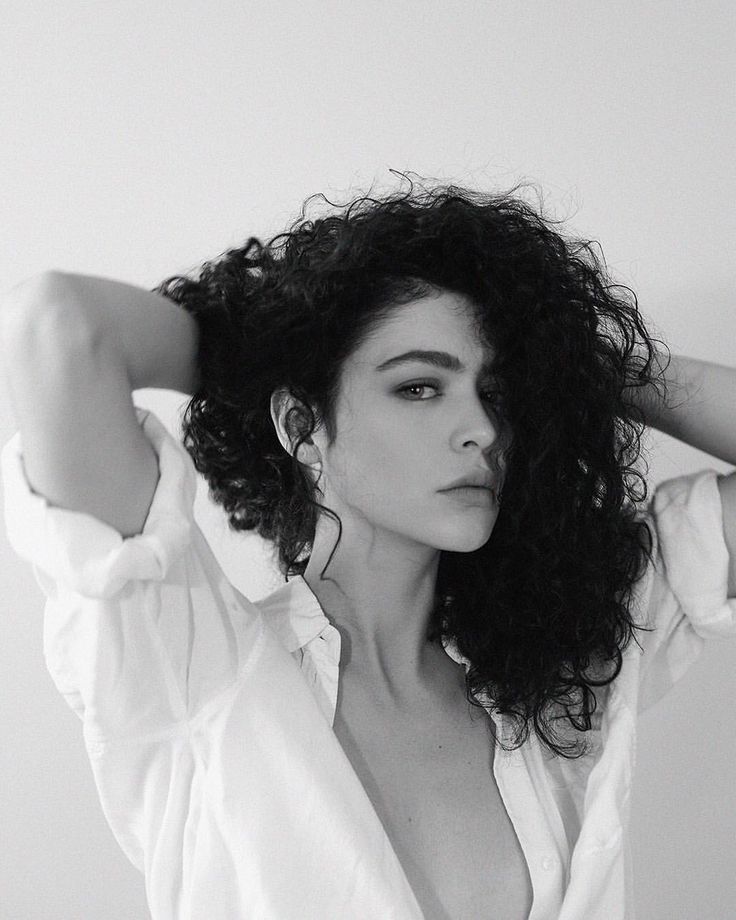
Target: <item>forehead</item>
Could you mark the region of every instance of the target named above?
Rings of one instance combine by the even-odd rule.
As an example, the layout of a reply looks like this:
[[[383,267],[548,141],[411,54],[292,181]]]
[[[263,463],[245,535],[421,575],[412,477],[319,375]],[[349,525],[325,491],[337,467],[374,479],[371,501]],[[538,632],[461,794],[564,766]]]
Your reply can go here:
[[[468,368],[488,364],[493,358],[493,349],[484,339],[477,309],[465,295],[444,291],[393,308],[390,314],[377,323],[369,335],[353,355],[355,363],[377,366],[401,352],[412,350],[444,350],[456,356]]]

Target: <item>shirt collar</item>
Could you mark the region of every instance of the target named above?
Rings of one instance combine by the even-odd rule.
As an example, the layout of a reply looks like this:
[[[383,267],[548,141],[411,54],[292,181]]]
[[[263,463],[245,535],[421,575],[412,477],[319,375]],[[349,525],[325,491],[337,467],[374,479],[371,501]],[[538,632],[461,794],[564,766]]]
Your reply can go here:
[[[331,626],[320,605],[318,600],[302,576],[298,574],[256,604],[266,617],[269,625],[285,648],[292,653],[305,646],[324,631],[326,627]]]
[[[301,574],[286,582],[256,605],[266,614],[271,627],[287,650],[292,653],[308,644],[311,640],[322,634],[326,627],[331,626],[317,598]],[[461,654],[454,639],[449,636],[443,636],[441,640],[444,650],[453,661],[464,666],[467,672],[471,661]]]
[[[340,633],[328,620],[317,598],[302,576],[298,574],[256,604],[264,614],[268,624],[283,646],[292,654],[309,646],[308,653],[302,654],[301,667],[313,672],[313,681],[322,689],[318,701],[329,723],[333,725],[337,696],[341,642]],[[453,637],[443,635],[441,641],[446,654],[457,663],[463,665],[467,674],[471,662],[458,649]],[[476,698],[488,711],[496,725],[496,731],[503,731],[501,716],[493,711],[490,698],[485,694],[481,694]],[[322,638],[323,642],[311,644],[316,638]]]

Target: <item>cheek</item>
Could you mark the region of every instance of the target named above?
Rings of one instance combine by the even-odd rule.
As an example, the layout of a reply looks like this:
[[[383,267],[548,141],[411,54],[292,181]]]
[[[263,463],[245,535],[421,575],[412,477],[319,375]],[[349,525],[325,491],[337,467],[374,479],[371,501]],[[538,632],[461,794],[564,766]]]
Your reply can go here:
[[[332,467],[335,485],[346,500],[361,504],[374,503],[380,505],[401,506],[432,489],[432,474],[436,475],[437,464],[432,462],[432,453],[416,434],[399,424],[388,427],[384,418],[380,426],[364,426],[360,431],[354,430],[348,433],[341,444],[339,454],[334,455]]]

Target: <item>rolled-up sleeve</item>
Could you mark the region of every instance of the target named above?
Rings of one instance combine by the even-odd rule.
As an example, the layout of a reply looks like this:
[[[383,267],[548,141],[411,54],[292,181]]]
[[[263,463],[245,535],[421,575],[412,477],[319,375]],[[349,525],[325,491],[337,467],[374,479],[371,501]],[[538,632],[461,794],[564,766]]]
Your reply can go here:
[[[723,529],[722,506],[715,470],[708,469],[665,481],[656,488],[647,513],[647,519],[654,536],[653,561],[645,587],[640,623],[653,631],[635,633],[643,651],[640,664],[639,712],[643,711],[658,701],[697,659],[706,640],[736,637],[736,599],[727,597],[729,558]]]
[[[44,654],[49,671],[60,692],[83,721],[87,742],[143,736],[182,725],[235,681],[261,624],[259,610],[232,589],[192,516],[197,477],[189,454],[153,414],[137,407],[138,422],[157,453],[160,476],[142,533],[126,538],[108,524],[87,514],[56,507],[31,490],[24,472],[21,435],[17,433],[2,449],[6,528],[10,543],[20,556],[30,562],[46,599],[44,618]]]

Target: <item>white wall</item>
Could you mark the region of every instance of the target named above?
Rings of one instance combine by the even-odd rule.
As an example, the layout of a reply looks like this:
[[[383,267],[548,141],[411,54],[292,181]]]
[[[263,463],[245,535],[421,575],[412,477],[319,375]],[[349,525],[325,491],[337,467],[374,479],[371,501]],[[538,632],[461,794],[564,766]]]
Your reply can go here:
[[[3,289],[47,267],[104,275],[147,286],[244,241],[250,234],[266,237],[283,229],[311,192],[342,202],[356,189],[396,187],[389,167],[491,190],[528,178],[543,186],[548,207],[577,232],[599,239],[618,279],[637,290],[643,312],[676,352],[736,365],[736,323],[732,309],[732,256],[736,250],[733,76],[736,60],[735,17],[730,0],[671,3],[585,0],[533,2],[365,2],[147,0],[118,2],[5,0],[0,41],[0,202],[0,285]],[[0,917],[16,920],[128,920],[147,917],[142,879],[118,849],[98,806],[77,719],[56,692],[41,658],[41,591],[2,538],[0,556],[4,610],[0,622]],[[736,760],[736,648],[727,643],[711,646],[674,691],[641,721],[634,827],[639,912],[645,920],[720,920],[734,914],[736,816],[732,777]],[[247,594],[264,594],[269,575],[255,541],[231,539],[202,494],[197,505],[206,530],[229,574]],[[706,466],[725,472],[729,467],[661,435],[650,437],[650,483]],[[174,426],[179,398],[148,390],[136,396]],[[6,393],[0,395],[0,436],[4,442],[15,430]]]

